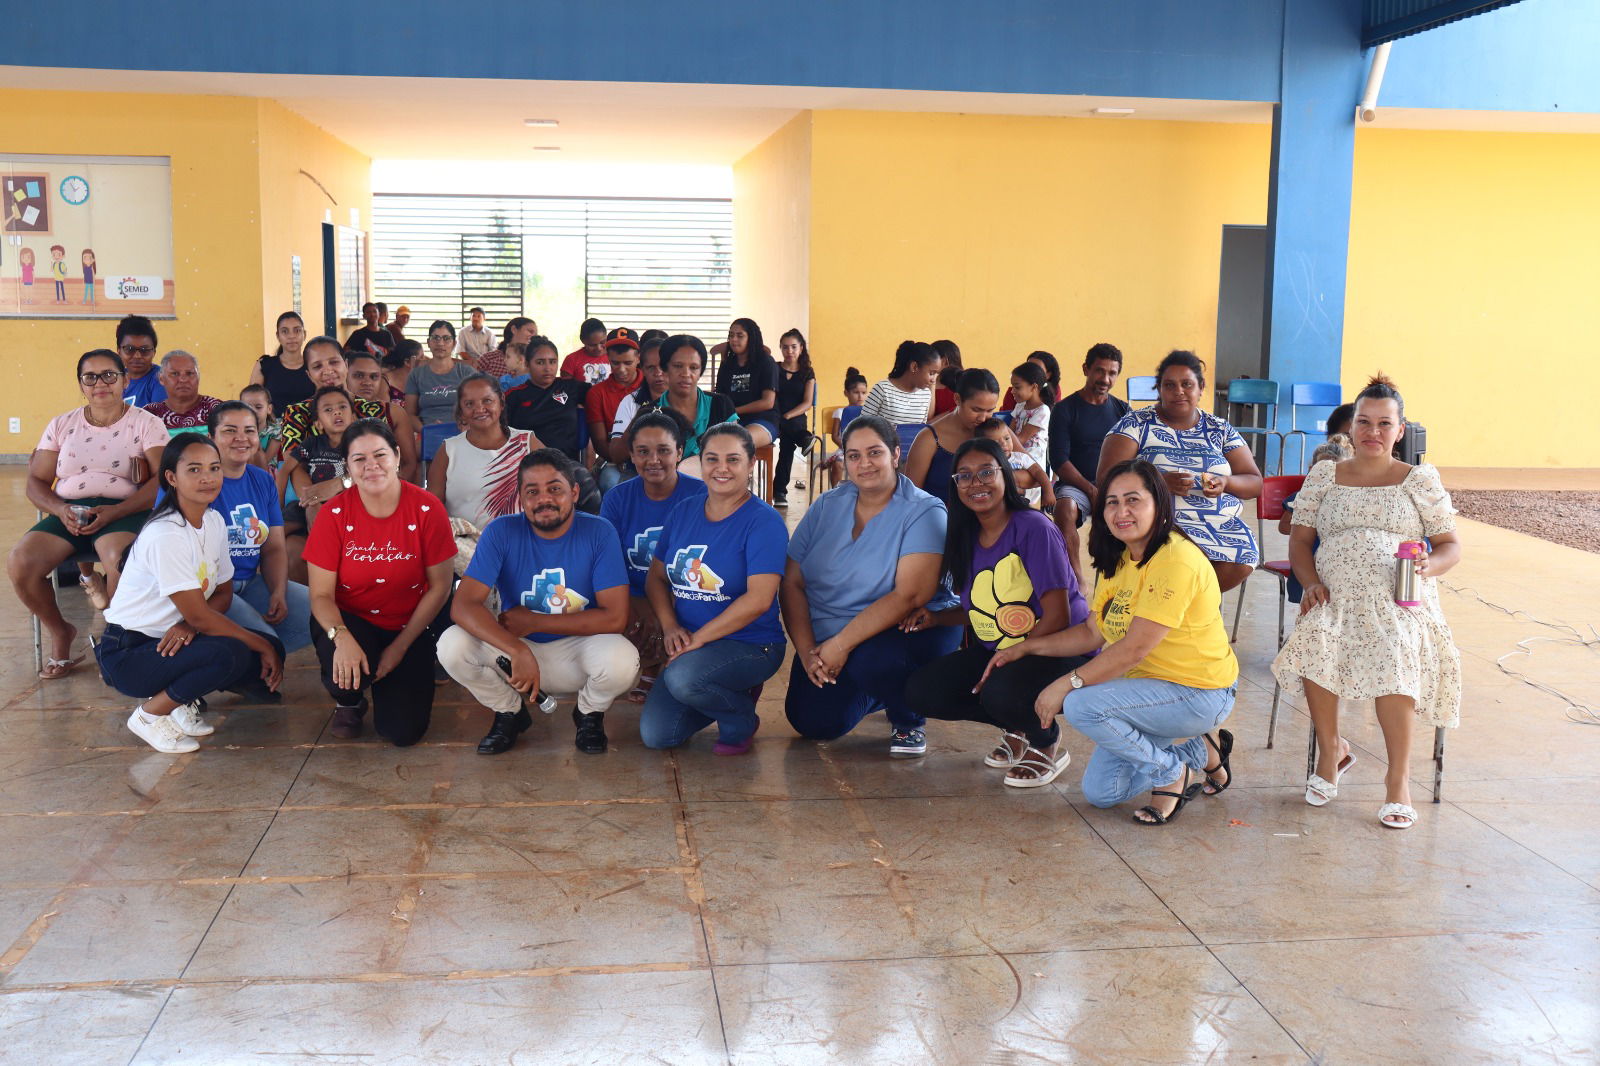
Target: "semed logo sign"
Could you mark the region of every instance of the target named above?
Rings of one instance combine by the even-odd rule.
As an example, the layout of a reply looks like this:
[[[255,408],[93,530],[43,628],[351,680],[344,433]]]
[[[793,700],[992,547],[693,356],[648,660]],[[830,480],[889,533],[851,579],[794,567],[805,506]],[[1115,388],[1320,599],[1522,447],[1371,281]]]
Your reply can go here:
[[[105,282],[107,299],[138,300],[158,300],[163,298],[164,292],[163,278],[157,277],[145,277],[126,276],[118,278],[107,278]]]

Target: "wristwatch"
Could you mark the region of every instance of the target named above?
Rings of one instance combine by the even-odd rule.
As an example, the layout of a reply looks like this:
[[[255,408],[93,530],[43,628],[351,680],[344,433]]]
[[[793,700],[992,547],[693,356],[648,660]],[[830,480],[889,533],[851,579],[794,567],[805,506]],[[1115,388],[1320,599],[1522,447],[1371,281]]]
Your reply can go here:
[[[342,631],[348,632],[347,626],[342,625],[329,627],[326,631],[328,640],[331,642],[336,640],[337,635]]]
[[[1085,687],[1085,682],[1077,673],[1074,669],[1068,676],[1069,683],[1074,691]]]

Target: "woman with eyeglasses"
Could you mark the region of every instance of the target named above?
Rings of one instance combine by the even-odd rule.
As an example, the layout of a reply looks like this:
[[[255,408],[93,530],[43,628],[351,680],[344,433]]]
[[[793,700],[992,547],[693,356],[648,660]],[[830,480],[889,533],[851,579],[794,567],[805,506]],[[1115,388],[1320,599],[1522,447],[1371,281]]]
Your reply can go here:
[[[1064,674],[1088,661],[1085,656],[1035,655],[989,669],[995,653],[1082,623],[1089,612],[1067,559],[1063,537],[1049,517],[1032,508],[1017,487],[1001,445],[982,436],[963,443],[956,451],[943,566],[952,588],[960,591],[960,605],[936,612],[920,607],[909,614],[900,627],[910,633],[933,627],[965,627],[965,646],[922,667],[906,683],[906,700],[928,719],[981,722],[1003,730],[997,746],[983,759],[986,766],[1006,770],[1005,786],[1036,789],[1055,781],[1071,759],[1059,743],[1059,724],[1041,724],[1033,709],[1039,694]]]
[[[429,357],[418,362],[410,372],[405,388],[408,397],[416,397],[414,411],[422,427],[441,424],[456,425],[457,391],[463,381],[477,373],[472,366],[455,358],[456,333],[452,324],[445,320],[436,320],[430,325],[427,337]],[[424,461],[431,461],[432,454],[424,455]]]
[[[9,572],[17,597],[40,622],[48,648],[39,677],[45,681],[65,677],[82,661],[72,655],[77,631],[62,615],[47,577],[72,556],[94,552],[105,569],[108,598],[115,593],[123,552],[133,541],[156,497],[156,482],[150,475],[158,467],[169,435],[158,417],[123,401],[125,368],[117,352],[98,348],[79,357],[77,375],[85,405],[56,417],[47,425],[30,460],[25,492],[28,500],[45,516],[20,539],[9,555]]]

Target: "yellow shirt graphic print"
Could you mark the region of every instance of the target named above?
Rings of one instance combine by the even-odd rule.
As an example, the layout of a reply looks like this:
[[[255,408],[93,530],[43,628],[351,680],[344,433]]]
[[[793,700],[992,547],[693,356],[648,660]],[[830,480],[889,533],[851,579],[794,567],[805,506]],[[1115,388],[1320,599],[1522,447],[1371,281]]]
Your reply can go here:
[[[200,589],[203,597],[208,597],[213,590],[214,569],[209,560],[202,559],[197,566],[196,577],[200,584]]]
[[[975,635],[983,642],[993,644],[998,649],[1020,643],[1037,623],[1038,617],[1030,605],[1035,590],[1018,554],[1013,551],[1001,558],[991,569],[980,572],[974,578],[970,596],[969,623]]]

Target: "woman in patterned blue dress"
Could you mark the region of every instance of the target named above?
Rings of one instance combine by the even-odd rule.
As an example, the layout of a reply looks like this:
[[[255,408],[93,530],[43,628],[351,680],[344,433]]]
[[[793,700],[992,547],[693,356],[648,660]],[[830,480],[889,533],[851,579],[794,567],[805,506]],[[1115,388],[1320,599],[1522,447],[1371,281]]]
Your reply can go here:
[[[1098,482],[1112,466],[1135,457],[1150,461],[1161,471],[1173,496],[1176,523],[1212,562],[1223,593],[1241,584],[1260,560],[1257,542],[1243,515],[1242,501],[1259,497],[1263,480],[1252,453],[1233,426],[1199,407],[1205,387],[1205,363],[1192,352],[1177,350],[1164,357],[1157,370],[1159,397],[1155,406],[1127,414],[1109,431],[1101,452]]]

